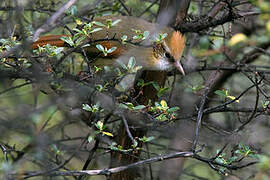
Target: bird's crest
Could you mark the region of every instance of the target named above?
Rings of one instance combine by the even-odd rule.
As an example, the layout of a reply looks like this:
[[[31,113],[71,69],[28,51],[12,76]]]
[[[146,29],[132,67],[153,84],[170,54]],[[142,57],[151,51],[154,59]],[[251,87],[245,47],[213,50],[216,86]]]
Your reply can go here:
[[[171,37],[170,42],[170,46],[171,54],[174,58],[176,60],[180,60],[181,57],[184,49],[185,47],[185,39],[184,35],[183,35],[178,31],[174,31]]]

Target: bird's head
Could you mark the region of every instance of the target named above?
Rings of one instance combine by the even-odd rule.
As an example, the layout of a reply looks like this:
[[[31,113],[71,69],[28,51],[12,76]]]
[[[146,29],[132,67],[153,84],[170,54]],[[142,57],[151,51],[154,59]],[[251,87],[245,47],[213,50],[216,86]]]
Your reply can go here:
[[[173,32],[167,36],[163,42],[154,44],[153,48],[152,57],[149,61],[150,66],[151,66],[156,70],[169,70],[173,68],[173,67],[177,68],[180,72],[181,74],[185,75],[184,69],[183,68],[180,62],[184,48],[185,48],[185,38],[179,31],[175,31]]]

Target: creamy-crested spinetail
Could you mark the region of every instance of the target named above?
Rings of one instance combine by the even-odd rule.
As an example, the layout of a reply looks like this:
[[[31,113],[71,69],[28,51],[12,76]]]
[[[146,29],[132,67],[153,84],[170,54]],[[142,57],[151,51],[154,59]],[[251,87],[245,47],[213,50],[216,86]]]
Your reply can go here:
[[[118,23],[108,28],[99,25],[99,23],[92,23],[94,28],[102,28],[102,30],[93,33],[89,35],[89,40],[92,42],[90,46],[85,48],[87,55],[96,59],[93,64],[99,66],[116,64],[116,62],[127,63],[130,57],[134,57],[137,64],[148,70],[163,70],[167,71],[175,67],[184,75],[186,75],[180,62],[185,45],[185,37],[180,32],[168,27],[162,27],[157,24],[148,22],[139,18],[127,16],[104,16],[95,18],[92,22],[100,22],[104,24],[109,20],[113,22],[118,21]],[[62,42],[61,37],[70,35],[48,35],[42,37],[37,41],[32,44],[32,48],[36,48],[45,44],[49,44],[62,47],[67,45],[63,40]],[[100,51],[97,49],[95,44],[100,44],[108,49],[114,47],[118,47],[114,52],[110,53],[106,56],[100,56]],[[137,37],[145,33],[150,35],[147,37],[143,36],[141,39]],[[122,37],[127,35],[127,42],[123,42]],[[165,37],[161,42],[159,36],[163,36]]]

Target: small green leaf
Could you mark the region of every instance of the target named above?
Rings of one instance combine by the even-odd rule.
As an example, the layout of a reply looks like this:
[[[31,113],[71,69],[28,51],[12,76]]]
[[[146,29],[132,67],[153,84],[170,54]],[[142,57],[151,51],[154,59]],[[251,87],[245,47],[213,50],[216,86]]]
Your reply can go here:
[[[71,15],[74,15],[72,16],[76,15],[77,11],[77,6],[73,5],[72,7],[71,5],[70,11]]]
[[[105,27],[107,26],[102,23],[97,21],[94,21],[93,24],[104,27]]]
[[[173,112],[177,111],[181,108],[177,107],[173,107],[171,108],[170,108],[166,111],[170,113]]]
[[[222,97],[226,97],[226,95],[225,91],[220,90],[216,90],[215,93],[216,94]]]
[[[96,28],[92,30],[89,32],[89,34],[100,31],[103,29],[101,28]]]
[[[113,134],[112,133],[103,131],[102,133],[107,136],[113,137]]]
[[[161,33],[161,38],[163,39],[167,37],[168,34],[167,33],[163,33],[162,35]]]
[[[234,156],[230,158],[229,160],[230,162],[234,162],[239,158],[237,156]]]
[[[117,61],[121,66],[124,70],[128,70],[128,68],[123,62],[119,61]]]
[[[107,19],[106,22],[107,28],[110,28],[112,25],[112,19]]]
[[[262,106],[265,110],[267,108],[270,103],[270,101],[267,101],[263,102],[262,100]]]
[[[140,110],[145,108],[147,106],[143,105],[140,105],[136,106],[132,109],[136,110]]]
[[[157,83],[158,82],[153,82],[152,84],[157,91],[159,91],[160,87]]]
[[[88,142],[91,143],[95,138],[95,136],[89,136],[88,138]]]
[[[111,23],[111,26],[114,26],[120,22],[121,22],[121,19],[119,19],[115,20],[115,21]]]
[[[97,128],[98,129],[101,131],[104,129],[104,125],[102,121],[97,121],[99,122],[95,123],[95,125]]]
[[[156,119],[158,119],[160,121],[164,121],[168,120],[168,119],[165,114],[163,114],[159,115]]]
[[[53,50],[56,55],[63,51],[65,49],[63,47],[59,47]]]
[[[154,139],[156,138],[154,136],[150,136],[150,137],[143,136],[142,138],[139,138],[139,140],[145,143],[145,142],[149,142],[153,140]]]
[[[117,48],[118,47],[114,47],[110,48],[108,51],[107,49],[107,53],[111,53],[115,51]]]
[[[82,48],[89,47],[90,47],[90,44],[86,44],[82,46]]]
[[[121,38],[122,43],[125,44],[126,44],[127,39],[127,35],[123,35]]]
[[[170,89],[167,87],[163,87],[165,88],[160,88],[158,91],[157,96],[160,97],[166,92]]]
[[[236,101],[235,102],[239,103],[240,101],[239,100],[235,100],[236,98],[237,97],[232,96],[228,96],[226,97],[232,100],[234,100]]]
[[[149,142],[155,139],[155,137],[153,136],[149,136],[151,137],[147,137],[146,142]]]
[[[215,161],[220,164],[226,164],[226,161],[222,158],[216,158]]]
[[[92,109],[88,104],[82,104],[83,108],[81,109],[88,111],[90,111],[91,113]]]
[[[104,48],[101,44],[97,44],[96,47],[97,49],[103,52],[104,52],[105,49]]]
[[[133,69],[135,67],[136,63],[135,58],[134,57],[130,57],[130,59],[129,59],[127,67],[130,69]]]
[[[82,25],[83,23],[80,19],[76,18],[75,21],[77,25]]]
[[[78,28],[73,28],[73,31],[75,31],[81,34],[83,34],[83,30],[77,29]]]
[[[132,147],[135,148],[138,146],[138,142],[135,140],[134,139]]]
[[[127,102],[126,104],[129,108],[133,109],[134,107],[135,106],[131,103]]]
[[[161,104],[162,107],[168,107],[167,102],[165,100],[161,100],[160,104]]]
[[[108,66],[104,66],[105,73],[106,72],[110,72],[111,70],[112,69]]]
[[[129,108],[126,104],[120,103],[119,106],[120,108],[127,109]]]
[[[67,37],[66,36],[59,38],[71,46],[74,46],[75,44],[71,37]]]
[[[148,31],[144,31],[143,37],[144,35],[143,40],[147,38],[150,34],[150,32]]]

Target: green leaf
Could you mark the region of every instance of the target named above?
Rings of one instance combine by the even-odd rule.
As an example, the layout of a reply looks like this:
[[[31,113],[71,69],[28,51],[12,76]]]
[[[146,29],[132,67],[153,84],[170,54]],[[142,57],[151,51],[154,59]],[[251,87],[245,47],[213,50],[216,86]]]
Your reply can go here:
[[[88,104],[82,104],[83,107],[82,108],[83,110],[90,111],[91,113],[92,109]]]
[[[237,97],[232,96],[228,96],[226,97],[232,100],[234,100],[236,101],[235,102],[239,103],[240,101],[239,100],[235,100],[236,98]]]
[[[100,31],[103,29],[101,28],[96,28],[92,30],[89,32],[89,34]]]
[[[104,47],[100,44],[97,44],[96,47],[97,49],[103,52],[105,51]]]
[[[134,107],[135,106],[131,103],[127,102],[126,104],[129,108],[133,109]]]
[[[161,97],[164,93],[168,91],[170,89],[168,87],[164,87],[164,88],[159,89],[157,95],[159,97]]]
[[[150,34],[150,32],[148,31],[144,31],[143,37],[144,36],[143,40],[147,38]]]
[[[82,25],[84,23],[78,18],[76,18],[75,21],[77,25]]]
[[[160,103],[162,107],[168,107],[167,102],[165,100],[161,100]]]
[[[214,160],[218,163],[222,164],[226,164],[226,161],[222,158],[217,158]]]
[[[170,108],[166,111],[170,113],[173,112],[177,111],[181,108],[177,107],[173,107],[171,108]]]
[[[168,120],[168,119],[165,114],[163,114],[159,115],[156,119],[158,119],[160,121],[164,121]]]
[[[115,21],[111,23],[111,26],[114,26],[120,22],[121,22],[121,19],[119,19],[115,20]]]
[[[108,51],[107,49],[107,53],[111,53],[115,51],[117,48],[118,47],[114,47],[110,48]]]
[[[86,44],[82,46],[82,48],[89,47],[90,47],[90,44]]]
[[[136,110],[140,110],[145,108],[147,106],[143,105],[140,105],[136,106],[132,109]]]
[[[101,84],[97,84],[96,87],[96,88],[100,93],[102,91],[103,87]]]
[[[157,91],[159,91],[160,87],[157,83],[158,82],[153,82],[152,84]]]
[[[105,27],[107,26],[102,23],[97,21],[94,21],[93,24],[104,27]]]
[[[112,133],[103,131],[102,134],[106,135],[107,136],[113,137],[113,134]]]
[[[71,37],[67,37],[66,36],[59,38],[71,46],[74,46],[75,44]]]
[[[75,31],[79,33],[79,34],[83,34],[83,31],[79,29],[75,28],[73,28],[73,31]]]
[[[110,28],[112,25],[112,19],[107,19],[106,22],[107,28]]]
[[[129,107],[125,104],[121,103],[120,102],[119,107],[125,109],[129,109]]]
[[[141,30],[131,29],[133,31],[137,34],[140,34],[142,31]]]
[[[225,91],[220,90],[216,90],[215,93],[216,94],[222,97],[226,97],[226,95]]]
[[[117,61],[121,66],[124,70],[128,70],[128,67],[121,61]]]
[[[234,156],[230,158],[229,161],[233,162],[237,160],[239,158],[236,156]]]
[[[137,40],[141,38],[137,35],[136,35],[132,37],[134,38],[132,39]]]
[[[149,142],[155,139],[155,137],[153,136],[149,136],[151,137],[147,137],[146,142]]]
[[[111,70],[112,69],[108,66],[104,66],[105,73],[106,72],[110,72]]]
[[[154,139],[156,138],[154,136],[150,136],[150,137],[143,136],[142,138],[139,138],[139,140],[145,143],[145,142],[149,142],[153,140]]]
[[[159,36],[155,38],[156,40],[155,39],[156,43],[160,43],[163,42],[163,41],[167,36],[169,34],[165,33],[161,33],[158,35]]]
[[[121,38],[122,43],[125,44],[126,44],[127,39],[127,35],[123,35]]]
[[[162,35],[161,33],[161,38],[164,39],[166,38],[168,34],[167,33],[163,33]]]
[[[134,57],[130,57],[130,59],[129,59],[127,67],[130,69],[133,69],[135,67],[136,63],[135,58]]]
[[[102,121],[97,121],[99,122],[95,123],[95,125],[97,128],[98,129],[101,131],[104,129],[104,125]]]
[[[88,137],[88,142],[91,143],[95,138],[96,137],[92,135]]]
[[[63,51],[65,49],[63,47],[59,47],[53,50],[56,55]]]
[[[77,6],[74,5],[70,7],[70,12],[72,16],[73,14],[73,16],[77,14]]]
[[[267,108],[270,103],[270,101],[267,101],[263,102],[262,100],[262,106],[265,110]]]
[[[138,142],[135,140],[134,139],[132,147],[135,148],[138,146]]]

